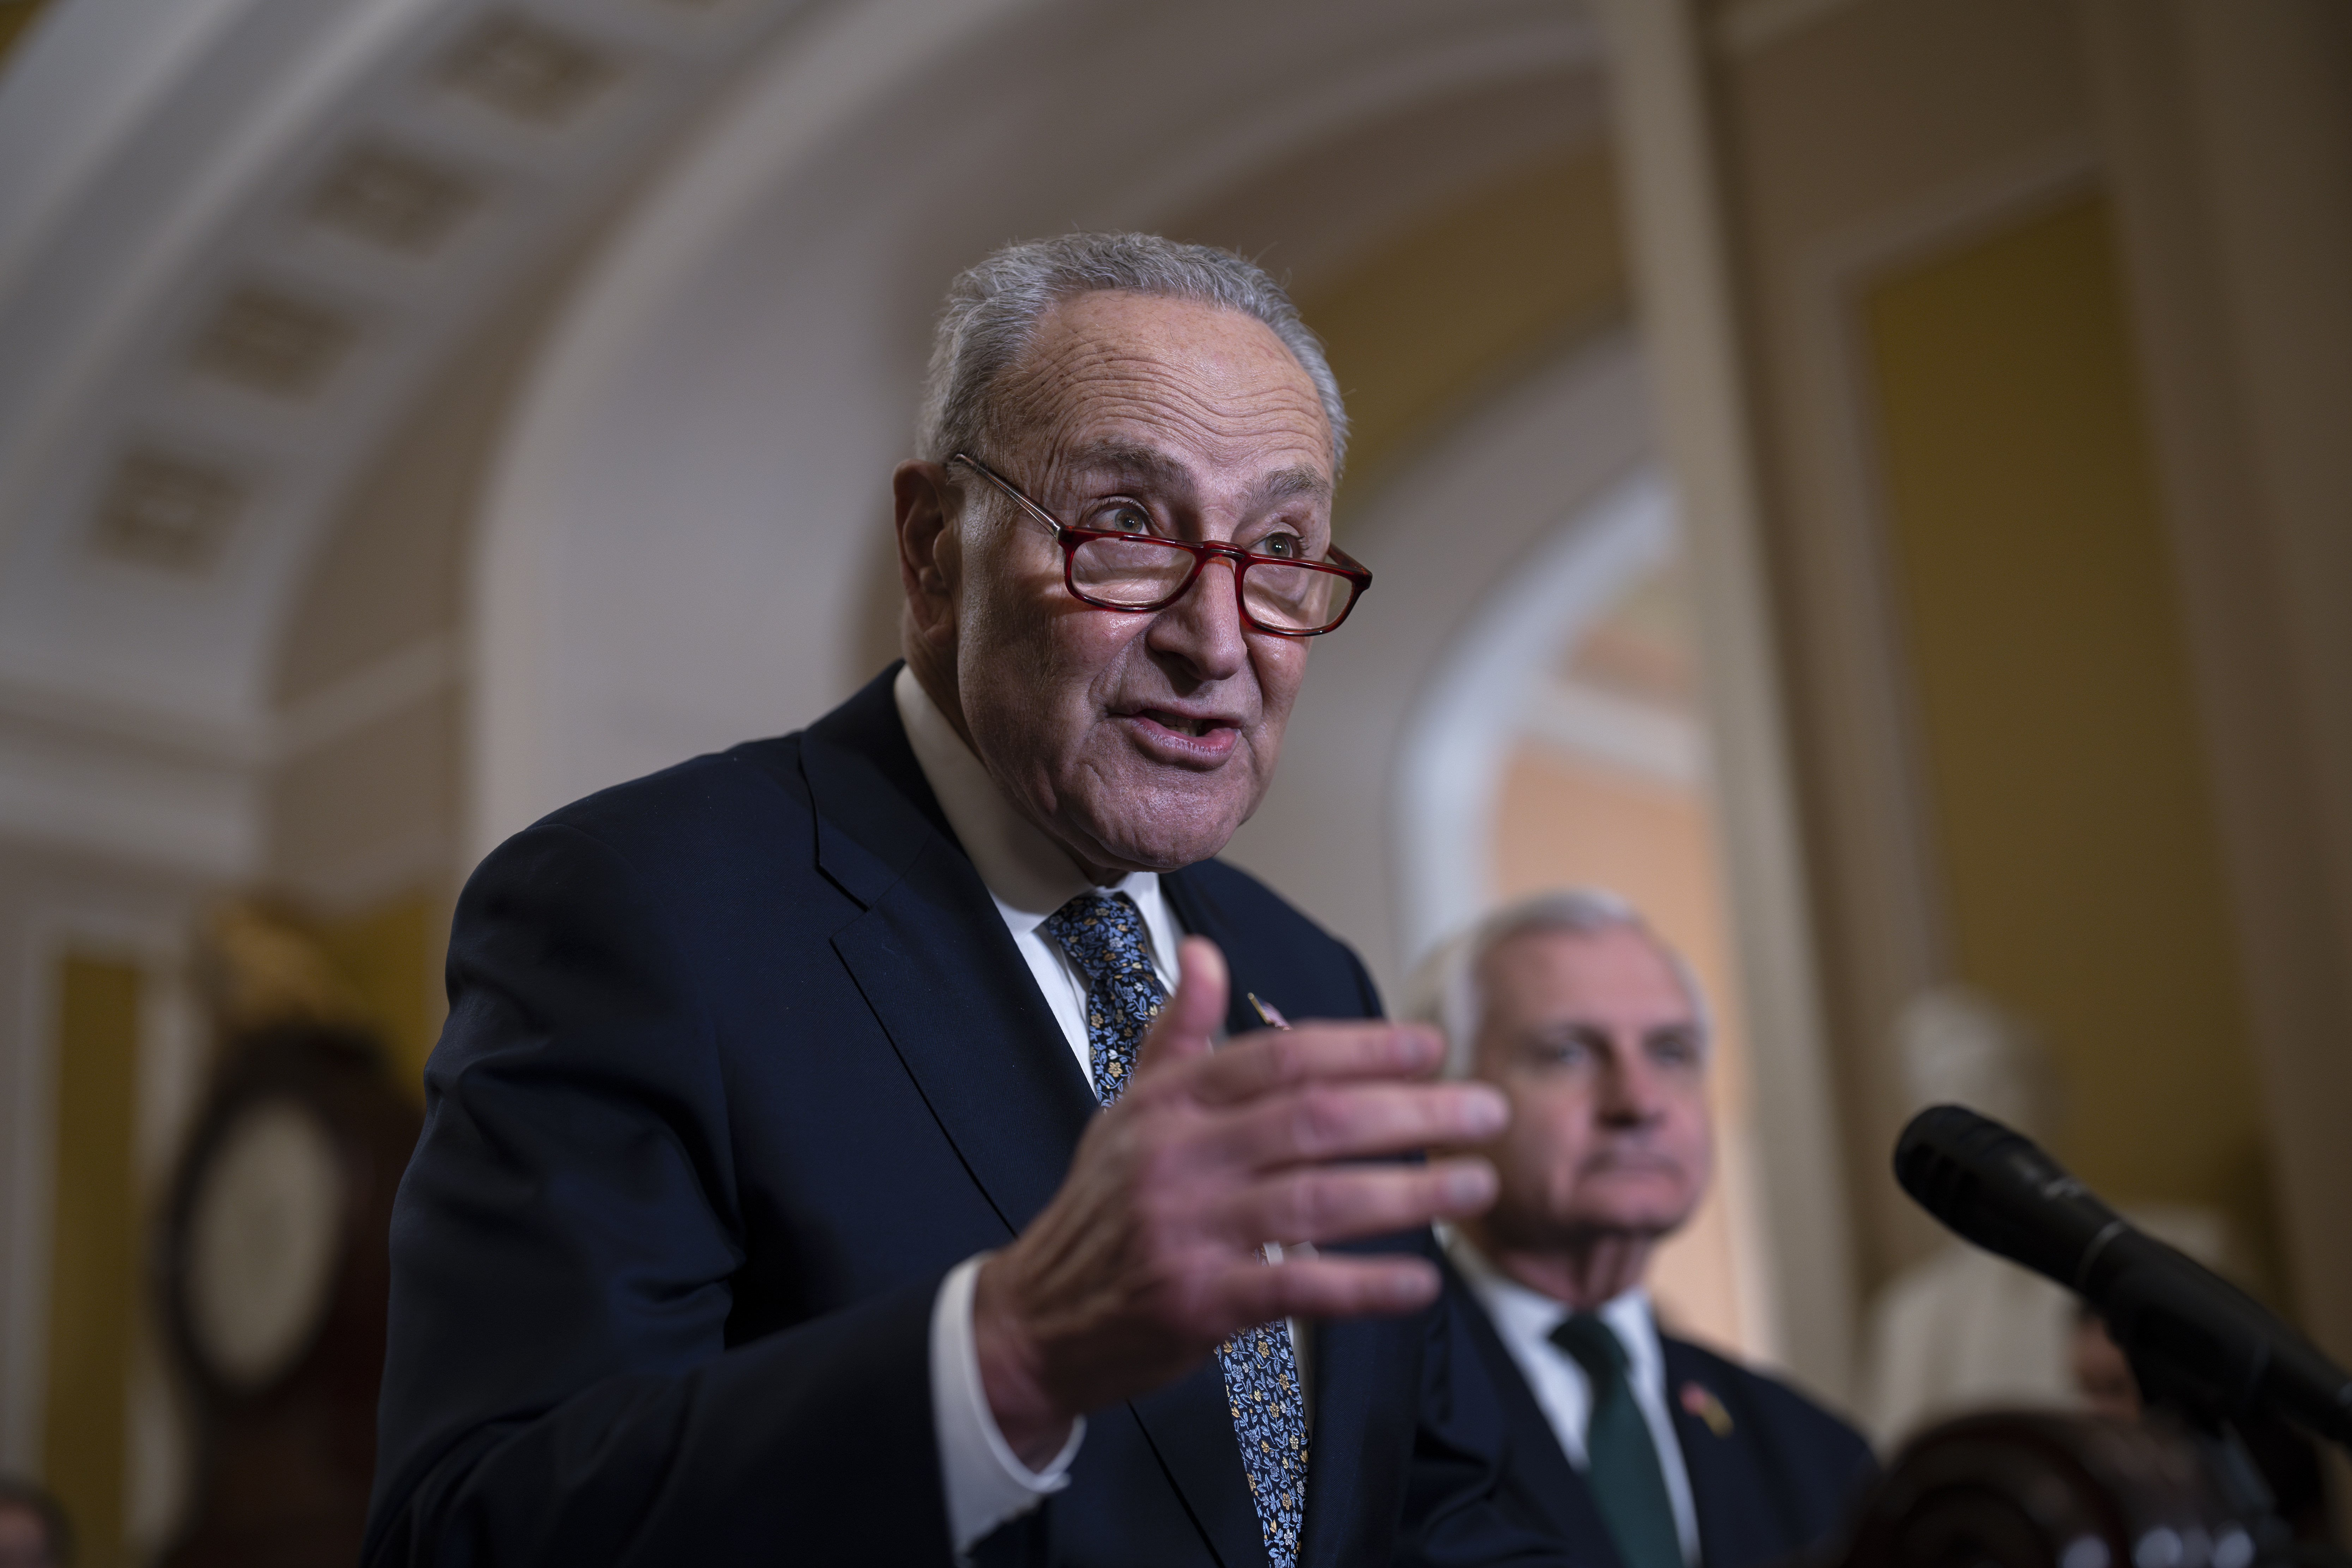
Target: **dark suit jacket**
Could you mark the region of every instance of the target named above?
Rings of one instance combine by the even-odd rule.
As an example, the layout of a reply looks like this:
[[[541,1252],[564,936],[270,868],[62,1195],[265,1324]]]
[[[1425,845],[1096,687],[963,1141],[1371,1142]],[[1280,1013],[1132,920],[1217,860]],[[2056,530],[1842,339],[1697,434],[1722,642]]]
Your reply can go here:
[[[886,674],[805,732],[701,758],[566,807],[502,846],[476,871],[458,905],[448,963],[452,1014],[427,1068],[428,1120],[394,1212],[390,1332],[366,1563],[943,1563],[950,1557],[927,1370],[929,1315],[942,1275],[963,1258],[1006,1243],[1055,1193],[1096,1102],[1033,978],[921,776],[898,719]],[[1500,1529],[1486,1501],[1498,1478],[1419,1409],[1457,1336],[1444,1304],[1420,1315],[1330,1324],[1315,1334],[1313,1451],[1303,1556],[1316,1565],[1384,1562],[1399,1529],[1443,1562],[1558,1560],[1552,1542]],[[1239,1566],[1266,1560],[1213,1360],[1173,1386],[1094,1415],[1068,1490],[983,1543],[982,1561]],[[1185,928],[1217,940],[1232,966],[1237,1033],[1252,990],[1295,1018],[1373,1016],[1378,997],[1354,956],[1248,877],[1213,861],[1168,876],[1165,893]]]
[[[1820,1546],[1837,1532],[1858,1492],[1877,1472],[1868,1443],[1853,1427],[1783,1384],[1690,1343],[1662,1335],[1668,1405],[1690,1480],[1700,1537],[1702,1568],[1754,1568]],[[1580,1568],[1619,1568],[1621,1561],[1584,1478],[1570,1465],[1543,1410],[1466,1282],[1448,1264],[1445,1287],[1467,1329],[1472,1355],[1496,1391],[1496,1433],[1503,1447],[1490,1456],[1507,1472],[1500,1500],[1508,1511],[1546,1523],[1564,1540]],[[1709,1398],[1714,1402],[1715,1426],[1705,1417]]]

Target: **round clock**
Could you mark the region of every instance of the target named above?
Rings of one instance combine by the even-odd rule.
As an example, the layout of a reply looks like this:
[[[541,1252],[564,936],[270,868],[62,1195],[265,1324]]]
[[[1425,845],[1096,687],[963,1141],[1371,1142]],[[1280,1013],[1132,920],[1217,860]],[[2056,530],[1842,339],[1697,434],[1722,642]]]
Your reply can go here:
[[[346,1184],[333,1133],[316,1111],[295,1098],[274,1096],[249,1101],[222,1131],[205,1163],[194,1173],[182,1287],[190,1346],[221,1384],[245,1393],[276,1382],[308,1347],[327,1311],[346,1230]]]
[[[382,1373],[388,1281],[387,1239],[392,1195],[419,1129],[416,1105],[395,1083],[376,1043],[352,1031],[296,1023],[233,1040],[179,1172],[160,1254],[165,1314],[193,1400],[200,1452],[184,1532],[163,1559],[163,1568],[345,1568],[358,1552],[373,1465],[374,1406]]]

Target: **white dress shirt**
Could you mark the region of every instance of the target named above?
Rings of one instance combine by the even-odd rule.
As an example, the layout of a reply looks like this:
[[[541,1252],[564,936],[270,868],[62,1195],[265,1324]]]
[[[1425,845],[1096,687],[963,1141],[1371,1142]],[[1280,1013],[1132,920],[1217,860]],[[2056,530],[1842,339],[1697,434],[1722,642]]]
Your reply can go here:
[[[1480,1301],[1549,1421],[1571,1465],[1581,1473],[1589,1468],[1587,1436],[1592,1404],[1591,1382],[1580,1363],[1550,1341],[1550,1333],[1570,1315],[1572,1309],[1504,1275],[1455,1228],[1441,1223],[1436,1228],[1449,1258]],[[1684,1561],[1696,1568],[1700,1557],[1696,1516],[1690,1481],[1667,1403],[1663,1350],[1646,1290],[1638,1286],[1602,1304],[1597,1313],[1626,1346],[1629,1380],[1656,1450]]]
[[[1127,893],[1143,918],[1149,957],[1165,989],[1175,989],[1174,959],[1181,932],[1165,901],[1158,873],[1136,872],[1105,887],[1091,883],[1056,842],[1013,808],[980,761],[908,668],[902,667],[893,684],[893,698],[919,766],[985,886],[1060,1026],[1083,1078],[1092,1084],[1091,1049],[1086,1020],[1087,981],[1041,924],[1071,899],[1089,890]],[[987,1404],[977,1364],[972,1323],[973,1292],[983,1253],[951,1270],[935,1300],[930,1333],[933,1405],[951,1535],[959,1559],[991,1531],[1069,1485],[1067,1472],[1084,1437],[1085,1421],[1077,1421],[1065,1447],[1043,1471],[1030,1471],[1005,1442]],[[1312,1417],[1311,1358],[1298,1321],[1288,1326],[1297,1364],[1301,1394]],[[1268,1245],[1268,1258],[1278,1262],[1283,1248]],[[1314,1248],[1301,1244],[1293,1252],[1312,1257]]]
[[[1087,983],[1056,943],[1038,928],[1068,900],[1090,890],[1127,893],[1142,915],[1150,960],[1165,988],[1174,990],[1173,962],[1181,932],[1165,903],[1158,873],[1138,871],[1098,889],[1055,841],[1010,805],[986,769],[923,689],[910,669],[901,667],[892,692],[916,759],[958,838],[971,858],[1069,1043],[1083,1077],[1092,1084],[1091,1052],[1086,1022]]]
[[[907,668],[894,679],[893,697],[917,761],[955,833],[972,860],[1066,1037],[1084,1077],[1092,1083],[1091,1056],[1085,1019],[1086,984],[1056,943],[1037,928],[1066,901],[1095,887],[1055,841],[1012,808],[980,762]],[[1062,1451],[1042,1470],[1029,1470],[1006,1443],[988,1405],[977,1363],[972,1323],[973,1291],[983,1255],[968,1259],[950,1273],[935,1299],[930,1331],[932,1400],[952,1545],[960,1560],[987,1534],[1069,1485],[1068,1470],[1084,1438],[1086,1423],[1079,1418]],[[1142,915],[1154,969],[1172,991],[1171,963],[1179,936],[1155,874],[1142,871],[1101,890],[1127,892]]]

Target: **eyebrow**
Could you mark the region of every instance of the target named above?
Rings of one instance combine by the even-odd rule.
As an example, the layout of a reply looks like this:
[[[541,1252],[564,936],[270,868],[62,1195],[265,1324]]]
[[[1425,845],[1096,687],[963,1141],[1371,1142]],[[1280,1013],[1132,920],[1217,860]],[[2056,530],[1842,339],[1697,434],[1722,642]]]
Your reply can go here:
[[[1108,475],[1124,480],[1134,480],[1166,489],[1190,492],[1192,474],[1187,466],[1156,448],[1137,443],[1105,441],[1082,449],[1070,460],[1070,467],[1079,472]],[[1256,485],[1254,498],[1263,504],[1275,505],[1302,497],[1318,500],[1329,499],[1333,487],[1326,477],[1312,468],[1297,465],[1268,474]]]

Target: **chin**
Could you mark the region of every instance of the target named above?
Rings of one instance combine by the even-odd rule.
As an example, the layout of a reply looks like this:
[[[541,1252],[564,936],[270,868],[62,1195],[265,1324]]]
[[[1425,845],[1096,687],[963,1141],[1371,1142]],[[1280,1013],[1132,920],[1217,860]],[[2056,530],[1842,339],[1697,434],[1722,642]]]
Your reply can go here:
[[[1099,811],[1081,809],[1075,814],[1085,835],[1101,847],[1101,854],[1117,865],[1161,872],[1176,870],[1215,856],[1223,850],[1250,813],[1220,792],[1206,800],[1196,790],[1137,787],[1118,791]]]
[[[1613,1190],[1594,1191],[1590,1185],[1569,1198],[1557,1211],[1572,1228],[1587,1228],[1657,1237],[1671,1233],[1686,1223],[1697,1206],[1697,1194],[1680,1184],[1627,1184]]]
[[[1096,826],[1089,836],[1102,847],[1101,853],[1116,866],[1158,872],[1171,872],[1213,858],[1222,851],[1239,825],[1191,828],[1178,822],[1117,820]]]
[[[1591,1228],[1661,1239],[1679,1230],[1689,1221],[1696,1205],[1677,1202],[1628,1203],[1601,1205],[1581,1216]]]

